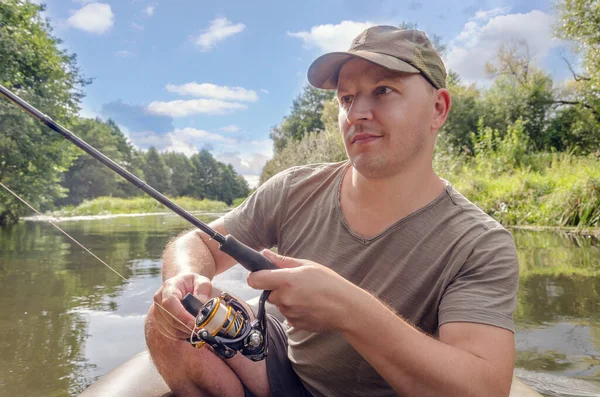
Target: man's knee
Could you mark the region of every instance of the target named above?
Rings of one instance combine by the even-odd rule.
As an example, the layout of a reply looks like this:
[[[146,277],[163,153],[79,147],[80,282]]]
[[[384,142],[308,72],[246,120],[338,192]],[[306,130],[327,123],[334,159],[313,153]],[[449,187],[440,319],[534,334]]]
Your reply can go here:
[[[166,337],[159,332],[151,309],[147,316],[145,324],[145,337],[148,350],[156,368],[165,381],[174,392],[179,395],[241,396],[244,394],[241,382],[230,368],[207,348],[195,349],[184,340],[173,340]]]

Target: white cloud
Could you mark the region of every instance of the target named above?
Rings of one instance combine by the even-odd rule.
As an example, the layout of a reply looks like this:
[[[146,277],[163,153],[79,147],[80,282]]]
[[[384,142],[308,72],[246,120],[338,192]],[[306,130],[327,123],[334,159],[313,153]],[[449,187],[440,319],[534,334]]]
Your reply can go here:
[[[135,57],[136,55],[135,53],[127,50],[120,50],[116,52],[115,51],[115,55],[123,58],[128,58]]]
[[[476,12],[474,19],[484,20],[488,20],[494,17],[499,15],[503,15],[508,13],[510,9],[509,7],[500,7],[490,10],[480,10]]]
[[[132,133],[128,131],[128,136],[133,144],[139,148],[146,149],[153,146],[162,153],[168,151],[182,153],[189,157],[198,152],[198,148],[210,144],[215,144],[229,146],[236,145],[237,140],[203,130],[188,127],[174,130],[165,134],[160,134],[150,131],[136,132]]]
[[[88,32],[99,34],[105,33],[113,27],[115,18],[110,5],[102,3],[91,3],[74,12],[67,22],[69,26]]]
[[[134,22],[132,22],[131,25],[132,28],[136,30],[144,30],[144,26],[136,23]]]
[[[234,24],[226,18],[217,18],[210,22],[209,28],[203,33],[195,38],[194,42],[200,47],[202,51],[207,51],[213,48],[218,43],[229,37],[241,32],[247,27],[242,23]]]
[[[190,140],[201,139],[203,142],[208,141],[217,143],[230,144],[235,144],[237,141],[234,139],[217,134],[213,133],[203,130],[187,127],[188,128],[176,129],[173,131],[173,135],[183,140]]]
[[[256,187],[258,184],[260,175],[265,164],[270,158],[264,154],[255,152],[247,154],[242,154],[238,152],[228,152],[224,153],[215,154],[216,159],[226,164],[231,164],[236,172],[244,177],[248,182],[251,187]]]
[[[164,102],[158,101],[151,102],[148,106],[148,111],[153,114],[164,115],[175,117],[181,117],[199,113],[220,115],[232,112],[238,110],[245,110],[248,105],[234,102],[229,102],[217,99],[197,99],[193,100],[180,100]]]
[[[177,94],[199,97],[220,99],[223,100],[232,100],[253,102],[259,99],[255,91],[246,89],[239,87],[218,86],[213,84],[207,83],[199,84],[195,82],[180,85],[167,84],[166,89],[170,92],[179,93]]]
[[[496,9],[487,12],[483,11],[477,12],[476,17],[465,24],[462,31],[450,44],[445,61],[446,67],[458,73],[465,83],[477,82],[485,85],[490,77],[486,75],[485,64],[493,60],[502,44],[510,44],[524,39],[527,43],[533,62],[539,61],[545,57],[553,47],[560,45],[560,41],[553,38],[552,31],[553,16],[538,10],[534,10],[526,14],[496,15],[502,10]]]
[[[200,148],[212,147],[217,149],[209,149],[217,160],[233,166],[236,171],[246,179],[252,188],[258,185],[259,177],[266,162],[273,157],[273,147],[271,139],[242,141],[215,133],[190,127],[175,129],[165,134],[161,134],[149,131],[131,132],[122,126],[123,131],[136,148],[146,149],[153,145],[160,152],[168,151],[182,153],[189,157],[198,152]]]
[[[153,6],[148,6],[144,9],[144,13],[148,16],[153,16],[155,9],[155,7]]]
[[[238,132],[241,130],[239,126],[235,125],[230,125],[220,128],[221,131],[231,133]]]
[[[289,36],[303,39],[304,45],[308,48],[316,47],[325,52],[338,51],[347,51],[349,48],[353,39],[364,30],[376,24],[368,22],[343,21],[339,24],[335,25],[328,24],[324,25],[313,26],[309,32],[304,31],[300,32],[287,32]]]
[[[262,89],[261,87],[261,92],[266,93],[264,94],[269,94],[269,91],[265,89]]]

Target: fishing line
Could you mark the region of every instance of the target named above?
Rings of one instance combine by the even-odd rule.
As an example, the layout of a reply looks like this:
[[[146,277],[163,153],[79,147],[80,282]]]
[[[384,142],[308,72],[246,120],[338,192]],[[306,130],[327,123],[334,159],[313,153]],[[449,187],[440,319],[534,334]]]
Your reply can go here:
[[[131,282],[103,260],[96,255],[83,245],[79,242],[73,237],[51,220],[48,220],[49,223],[91,255],[112,271],[128,284]],[[31,205],[24,199],[7,187],[7,186],[0,182],[0,186],[1,186],[33,211],[40,216],[44,216],[38,210]],[[154,301],[154,305],[155,304],[171,316],[171,317],[184,326],[194,334],[194,330],[192,329],[172,314],[161,305]]]
[[[198,348],[207,343],[215,353],[224,358],[232,358],[238,351],[255,362],[266,358],[268,341],[265,305],[271,291],[263,291],[260,297],[256,318],[252,319],[250,314],[238,300],[226,293],[203,304],[189,292],[181,301],[185,309],[196,318],[194,331],[159,304],[153,302],[192,332],[192,336],[188,341]],[[248,270],[252,272],[267,269],[277,269],[278,267],[260,253],[244,244],[231,235],[222,235],[178,205],[142,180],[34,107],[0,84],[0,93],[9,100],[41,122],[121,176],[129,182],[204,232],[219,244],[219,249],[229,255]],[[54,226],[103,263],[127,282],[127,280],[102,260],[92,253],[52,222]],[[3,185],[2,186],[40,215],[40,213]],[[225,311],[228,315],[216,315]],[[200,329],[194,336],[195,328]]]

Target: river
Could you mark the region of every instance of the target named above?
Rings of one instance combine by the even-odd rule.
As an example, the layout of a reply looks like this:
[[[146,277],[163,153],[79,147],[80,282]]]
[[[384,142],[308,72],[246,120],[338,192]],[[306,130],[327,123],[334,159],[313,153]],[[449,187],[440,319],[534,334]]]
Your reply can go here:
[[[59,222],[60,226],[126,278],[126,282],[46,222],[27,221],[0,231],[0,396],[41,396],[50,397],[75,396],[96,379],[144,348],[143,322],[154,293],[160,285],[161,252],[169,240],[188,228],[188,223],[173,215],[129,216]],[[549,232],[513,230],[519,253],[521,272],[516,319],[517,375],[547,396],[600,396],[600,241],[596,238]],[[246,271],[238,265],[214,280],[216,285],[244,299],[252,298],[259,293],[245,285]],[[208,222],[216,216],[208,214],[199,218]]]

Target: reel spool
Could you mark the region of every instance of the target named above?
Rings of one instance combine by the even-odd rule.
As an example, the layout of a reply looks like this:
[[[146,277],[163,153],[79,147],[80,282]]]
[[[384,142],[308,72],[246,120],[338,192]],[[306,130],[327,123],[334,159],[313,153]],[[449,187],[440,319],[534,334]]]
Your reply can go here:
[[[245,356],[254,361],[259,361],[265,358],[267,353],[267,335],[264,306],[270,291],[264,291],[260,297],[257,319],[252,320],[246,309],[234,298],[225,292],[220,296],[209,300],[203,306],[199,299],[188,293],[181,302],[188,312],[196,317],[194,330],[188,342],[198,349],[206,344],[217,354],[223,358],[232,358],[239,350]]]

